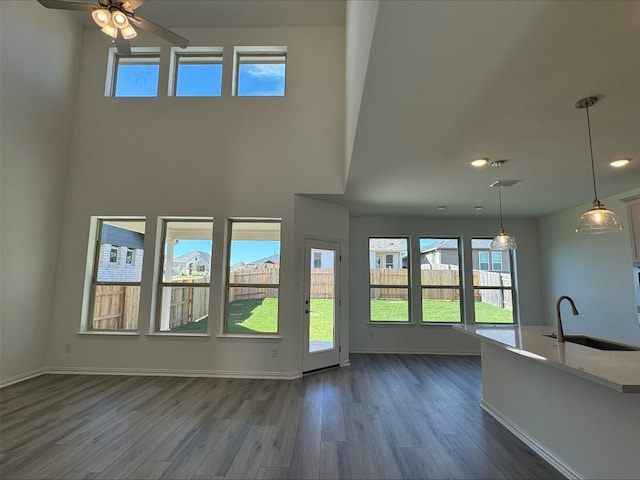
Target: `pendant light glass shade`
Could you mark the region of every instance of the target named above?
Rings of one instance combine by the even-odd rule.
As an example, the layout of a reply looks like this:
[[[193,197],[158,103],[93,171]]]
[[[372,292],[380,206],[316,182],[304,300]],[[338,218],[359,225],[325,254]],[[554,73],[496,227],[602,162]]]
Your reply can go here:
[[[517,247],[516,241],[514,236],[509,235],[505,233],[503,229],[501,229],[499,234],[492,240],[491,245],[491,250],[515,250]]]
[[[491,166],[498,168],[498,180],[496,183],[498,187],[499,197],[500,219],[500,230],[498,235],[494,237],[491,243],[491,250],[515,250],[517,247],[515,237],[506,233],[503,228],[502,204],[501,197],[501,189],[500,166],[507,162],[505,160],[491,162]]]
[[[577,101],[574,107],[586,110],[591,164],[594,194],[594,199],[592,208],[582,215],[577,222],[576,233],[592,234],[611,233],[623,230],[623,225],[614,212],[607,210],[599,200],[597,196],[595,173],[591,136],[589,112],[589,108],[597,103],[598,97],[587,97]]]
[[[623,225],[613,211],[608,210],[597,200],[593,202],[593,207],[579,218],[576,228],[577,233],[599,234],[602,233],[611,233],[619,231],[623,229]]]

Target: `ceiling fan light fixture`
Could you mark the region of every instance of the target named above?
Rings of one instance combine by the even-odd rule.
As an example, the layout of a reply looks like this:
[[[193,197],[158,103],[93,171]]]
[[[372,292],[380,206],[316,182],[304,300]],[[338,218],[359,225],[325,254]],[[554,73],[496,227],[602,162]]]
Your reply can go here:
[[[114,25],[120,29],[123,29],[130,25],[127,16],[122,11],[116,10],[116,11],[112,13],[112,17],[111,19]]]
[[[91,14],[94,21],[98,26],[103,27],[111,22],[111,13],[106,9],[95,9]]]
[[[108,23],[102,27],[101,31],[107,35],[113,38],[117,38],[118,30],[118,28],[112,23]]]
[[[597,194],[595,172],[591,134],[589,112],[589,108],[598,103],[598,97],[593,96],[583,98],[577,101],[575,105],[576,109],[585,109],[587,118],[588,135],[591,163],[594,197],[592,208],[580,217],[577,223],[576,229],[576,233],[593,234],[611,233],[623,230],[622,222],[617,217],[615,213],[606,209],[598,199]]]
[[[129,40],[134,38],[138,35],[136,31],[130,24],[121,30],[122,35],[124,39]]]

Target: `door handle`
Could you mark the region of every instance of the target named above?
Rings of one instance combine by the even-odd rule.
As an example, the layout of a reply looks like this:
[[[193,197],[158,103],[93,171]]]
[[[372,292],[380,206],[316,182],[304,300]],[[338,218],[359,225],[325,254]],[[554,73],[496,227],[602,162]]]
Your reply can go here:
[[[310,310],[306,309],[305,310],[305,314],[311,313],[310,312]]]

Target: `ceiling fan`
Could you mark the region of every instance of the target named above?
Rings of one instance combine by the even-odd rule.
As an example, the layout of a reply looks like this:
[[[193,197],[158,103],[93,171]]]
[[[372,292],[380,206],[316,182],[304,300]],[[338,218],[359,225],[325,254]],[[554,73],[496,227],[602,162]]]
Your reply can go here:
[[[147,31],[175,45],[183,48],[187,47],[189,40],[161,26],[143,18],[135,15],[135,9],[143,4],[146,0],[97,0],[98,5],[62,0],[38,0],[45,8],[91,12],[92,18],[102,31],[113,39],[119,53],[124,54],[131,54],[130,40],[138,34],[133,26]]]

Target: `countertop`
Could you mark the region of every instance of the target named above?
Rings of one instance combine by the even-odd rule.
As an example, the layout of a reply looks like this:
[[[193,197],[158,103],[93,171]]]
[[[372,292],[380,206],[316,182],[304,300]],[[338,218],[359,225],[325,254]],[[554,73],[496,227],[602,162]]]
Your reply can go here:
[[[490,342],[513,352],[595,382],[623,393],[640,393],[640,351],[606,351],[568,342],[558,343],[555,338],[545,337],[554,329],[549,326],[525,326],[479,325],[472,326],[456,325],[454,329]]]

